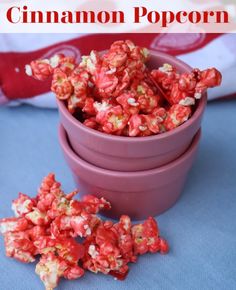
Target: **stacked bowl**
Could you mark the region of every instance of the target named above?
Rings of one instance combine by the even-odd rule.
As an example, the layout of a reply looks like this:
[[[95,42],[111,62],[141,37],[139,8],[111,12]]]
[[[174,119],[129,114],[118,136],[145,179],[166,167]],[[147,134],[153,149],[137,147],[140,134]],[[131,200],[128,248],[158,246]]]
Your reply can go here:
[[[192,116],[189,120],[174,130],[153,136],[143,137],[128,137],[109,135],[89,128],[84,125],[69,113],[64,103],[58,100],[58,105],[60,116],[61,124],[59,128],[59,139],[66,160],[73,174],[76,183],[81,190],[80,195],[93,194],[99,197],[103,197],[110,201],[112,205],[112,210],[103,213],[111,218],[117,218],[122,214],[127,214],[134,219],[143,219],[149,216],[154,216],[163,212],[172,206],[177,200],[183,189],[186,178],[195,158],[201,134],[200,129],[202,118],[206,104],[207,97],[205,94],[198,103]],[[179,60],[166,54],[151,51],[151,56],[148,66],[151,69],[161,67],[164,63],[168,63],[176,67],[178,71],[182,73],[191,71],[191,67]]]

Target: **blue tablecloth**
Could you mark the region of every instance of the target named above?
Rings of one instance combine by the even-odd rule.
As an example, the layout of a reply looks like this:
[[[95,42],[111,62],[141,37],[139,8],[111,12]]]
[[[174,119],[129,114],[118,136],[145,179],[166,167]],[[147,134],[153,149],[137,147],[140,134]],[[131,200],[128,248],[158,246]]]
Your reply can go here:
[[[87,273],[83,278],[76,281],[70,281],[62,280],[58,289],[63,290],[75,290],[80,289],[87,290],[170,290],[174,289],[187,290],[231,290],[236,289],[236,100],[212,102],[208,105],[203,123],[203,134],[197,159],[191,171],[183,193],[176,205],[158,218],[161,233],[169,242],[171,249],[169,255],[163,256],[158,254],[142,256],[137,263],[130,266],[131,270],[127,279],[123,282],[115,281],[112,277]],[[64,160],[57,139],[58,115],[57,111],[39,109],[27,106],[12,108],[0,108],[0,217],[11,216],[11,200],[16,197],[19,191],[32,195],[35,194],[42,178],[50,172],[55,172],[58,179],[63,184],[65,191],[70,191],[75,188],[72,177]],[[0,237],[0,290],[42,290],[44,287],[34,272],[35,264],[26,265],[5,257],[4,252],[3,239]]]

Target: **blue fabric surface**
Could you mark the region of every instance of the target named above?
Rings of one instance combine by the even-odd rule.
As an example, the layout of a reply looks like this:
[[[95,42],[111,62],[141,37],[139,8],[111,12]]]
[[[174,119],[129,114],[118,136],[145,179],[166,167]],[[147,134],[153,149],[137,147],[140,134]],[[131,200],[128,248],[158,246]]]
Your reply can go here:
[[[137,263],[130,266],[131,270],[125,282],[114,281],[112,277],[87,273],[83,278],[76,281],[70,281],[62,280],[57,289],[64,290],[86,289],[91,290],[126,290],[130,289],[139,290],[170,290],[174,289],[189,290],[231,290],[236,289],[236,100],[219,102],[208,104],[203,123],[203,134],[197,159],[190,173],[184,190],[180,199],[174,207],[158,217],[159,226],[162,234],[169,242],[171,249],[169,255],[163,256],[158,254],[142,256]],[[58,112],[51,110],[44,110],[26,106],[14,108],[0,108],[0,218],[13,215],[10,208],[12,199],[16,197],[19,191],[32,195],[35,194],[42,178],[50,172],[55,172],[58,180],[62,182],[65,191],[70,191],[75,188],[72,178],[64,159],[57,140]],[[40,290],[44,288],[38,277],[34,272],[35,264],[26,265],[5,257],[2,236],[0,242],[0,290]]]

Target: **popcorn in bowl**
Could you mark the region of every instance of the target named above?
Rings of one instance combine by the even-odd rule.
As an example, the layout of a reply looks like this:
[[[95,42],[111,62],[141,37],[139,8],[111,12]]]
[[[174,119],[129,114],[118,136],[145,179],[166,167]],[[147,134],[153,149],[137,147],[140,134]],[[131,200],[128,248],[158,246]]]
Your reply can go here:
[[[188,120],[192,114],[196,103],[208,89],[220,85],[222,77],[219,71],[214,68],[204,70],[194,69],[189,73],[179,73],[176,68],[167,63],[156,69],[150,70],[147,65],[149,54],[148,50],[135,45],[130,40],[117,41],[112,44],[109,50],[101,54],[94,50],[87,56],[83,56],[80,63],[76,63],[74,58],[61,55],[57,55],[50,59],[32,61],[26,68],[26,73],[39,80],[45,80],[52,75],[52,84],[51,89],[59,100],[65,102],[69,112],[75,116],[80,115],[80,120],[84,125],[96,130],[109,134],[134,137],[155,135],[172,130]],[[160,117],[154,113],[159,110],[166,112]]]

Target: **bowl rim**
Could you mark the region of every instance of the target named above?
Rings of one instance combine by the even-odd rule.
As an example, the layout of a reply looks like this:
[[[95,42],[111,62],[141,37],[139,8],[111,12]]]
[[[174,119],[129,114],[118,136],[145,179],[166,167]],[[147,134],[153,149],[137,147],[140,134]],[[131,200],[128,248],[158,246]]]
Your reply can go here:
[[[181,156],[167,164],[153,169],[144,170],[140,171],[118,171],[106,169],[99,167],[88,162],[83,159],[74,152],[69,143],[68,136],[61,122],[58,129],[59,141],[63,151],[69,158],[73,160],[74,163],[79,163],[85,168],[90,171],[94,172],[100,175],[104,175],[114,177],[121,178],[140,177],[150,175],[155,175],[158,173],[162,173],[166,171],[170,170],[174,168],[189,158],[191,154],[195,151],[199,143],[201,135],[201,127],[197,132],[188,148]]]
[[[114,141],[126,143],[135,142],[139,141],[142,142],[148,142],[156,140],[162,140],[167,138],[171,136],[177,135],[184,130],[192,125],[200,116],[204,110],[207,102],[207,93],[204,93],[198,103],[196,109],[190,119],[185,122],[176,128],[170,131],[155,135],[141,137],[119,136],[104,133],[88,127],[75,118],[67,109],[63,100],[56,99],[59,110],[63,115],[72,125],[85,133],[89,133],[92,137],[98,138],[109,141]],[[151,56],[162,57],[166,57],[164,58],[180,63],[178,64],[187,70],[185,71],[191,71],[193,68],[181,60],[175,57],[165,53],[149,50]]]

